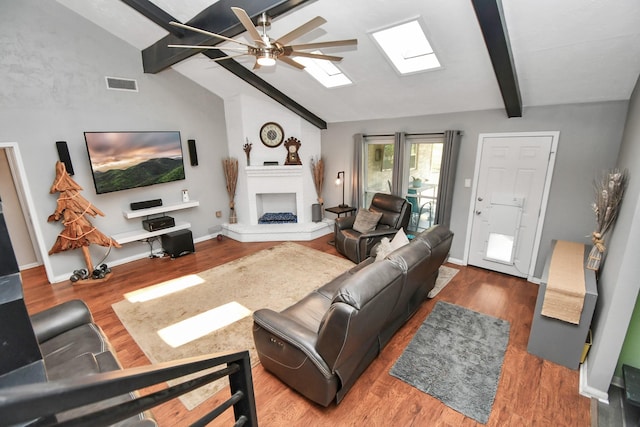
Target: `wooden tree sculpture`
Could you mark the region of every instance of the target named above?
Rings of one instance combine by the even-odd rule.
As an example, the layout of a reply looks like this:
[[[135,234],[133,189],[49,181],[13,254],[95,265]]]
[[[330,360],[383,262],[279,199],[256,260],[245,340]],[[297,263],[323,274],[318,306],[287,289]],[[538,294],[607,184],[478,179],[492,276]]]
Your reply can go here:
[[[89,250],[90,244],[96,244],[106,247],[120,247],[121,245],[95,228],[85,216],[90,215],[94,217],[98,215],[103,216],[105,214],[95,207],[79,193],[83,188],[75,182],[66,171],[64,163],[57,161],[56,166],[56,175],[55,180],[50,190],[51,195],[57,192],[60,194],[57,201],[57,207],[54,213],[47,218],[49,222],[63,220],[64,229],[58,236],[54,245],[49,251],[49,255],[73,249],[82,248],[87,270],[91,274],[94,270]]]

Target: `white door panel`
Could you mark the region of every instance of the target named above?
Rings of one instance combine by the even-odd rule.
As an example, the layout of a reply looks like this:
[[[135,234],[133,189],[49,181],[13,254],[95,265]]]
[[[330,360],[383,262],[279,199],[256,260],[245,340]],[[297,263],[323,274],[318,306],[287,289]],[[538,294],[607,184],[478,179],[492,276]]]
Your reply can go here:
[[[539,217],[548,182],[551,152],[554,144],[554,135],[529,135],[507,134],[503,136],[483,136],[479,142],[480,159],[476,177],[477,182],[471,222],[468,258],[469,264],[520,277],[528,277],[534,250],[538,236]]]

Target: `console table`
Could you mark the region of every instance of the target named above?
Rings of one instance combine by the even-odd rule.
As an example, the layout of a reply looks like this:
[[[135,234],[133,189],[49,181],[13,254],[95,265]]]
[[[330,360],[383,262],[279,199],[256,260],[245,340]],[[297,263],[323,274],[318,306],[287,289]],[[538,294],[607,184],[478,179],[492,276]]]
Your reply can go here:
[[[538,356],[571,369],[578,369],[582,354],[588,334],[598,295],[595,272],[584,267],[591,248],[584,246],[583,261],[585,292],[583,307],[580,317],[579,324],[575,324],[541,315],[545,294],[549,280],[549,269],[557,241],[553,240],[550,254],[547,258],[538,293],[528,344],[527,351]]]
[[[152,231],[148,231],[143,228],[137,230],[115,234],[111,236],[114,240],[120,244],[146,239],[166,234],[171,232],[191,228],[191,223],[182,221],[177,221],[173,227]],[[180,210],[191,208],[199,206],[199,201],[194,200],[187,202],[182,202],[170,205],[153,207],[151,208],[136,210],[127,210],[123,211],[123,216],[128,219],[138,218]]]

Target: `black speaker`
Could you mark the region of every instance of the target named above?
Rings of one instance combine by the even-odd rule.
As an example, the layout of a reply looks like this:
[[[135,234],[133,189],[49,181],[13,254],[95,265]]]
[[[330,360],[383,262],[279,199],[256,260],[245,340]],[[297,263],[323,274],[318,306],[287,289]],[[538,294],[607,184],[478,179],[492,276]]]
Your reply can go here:
[[[70,156],[67,145],[66,141],[56,141],[56,147],[58,152],[59,160],[64,163],[66,171],[70,175],[74,175],[74,172]]]
[[[162,206],[162,199],[152,199],[154,200],[149,200],[137,202],[134,202],[130,203],[130,206],[131,210],[138,210],[150,208],[155,207]]]
[[[180,256],[195,252],[195,251],[191,230],[179,230],[165,234],[161,236],[163,250],[173,258],[180,257]]]
[[[196,141],[193,139],[189,139],[188,142],[188,146],[190,158],[190,162],[192,166],[197,166],[198,164],[198,160],[196,146]]]

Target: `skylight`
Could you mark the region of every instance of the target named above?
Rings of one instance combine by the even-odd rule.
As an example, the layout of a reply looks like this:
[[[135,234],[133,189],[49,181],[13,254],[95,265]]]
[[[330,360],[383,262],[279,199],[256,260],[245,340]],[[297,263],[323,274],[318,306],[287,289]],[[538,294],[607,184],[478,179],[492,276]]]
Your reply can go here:
[[[326,60],[321,60],[305,57],[293,57],[294,60],[305,66],[304,70],[308,73],[323,85],[328,88],[343,86],[352,84],[352,81],[337,67],[330,61]],[[320,51],[314,51],[310,53],[321,54],[323,53]]]
[[[437,68],[441,66],[418,20],[414,20],[409,22],[392,27],[372,33],[374,39],[400,74],[408,74],[427,70]]]

